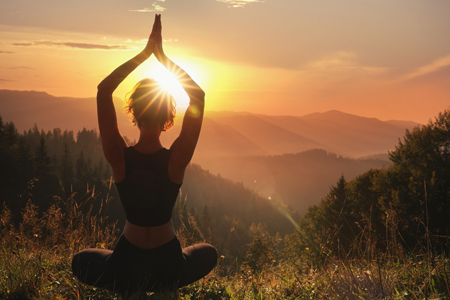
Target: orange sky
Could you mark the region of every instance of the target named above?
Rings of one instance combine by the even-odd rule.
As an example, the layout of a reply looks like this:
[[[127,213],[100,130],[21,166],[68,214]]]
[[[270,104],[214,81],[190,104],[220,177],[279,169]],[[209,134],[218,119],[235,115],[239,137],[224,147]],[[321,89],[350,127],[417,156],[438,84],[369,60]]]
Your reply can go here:
[[[450,2],[446,0],[429,2],[414,0],[342,0],[338,1],[294,0],[201,0],[183,1],[179,0],[131,1],[80,0],[75,2],[48,0],[18,0],[0,2],[0,89],[34,90],[45,91],[55,96],[94,97],[97,84],[116,67],[137,53],[142,48],[151,28],[154,12],[162,13],[164,45],[166,53],[189,72],[207,92],[207,110],[251,111],[258,113],[281,115],[302,115],[334,109],[369,117],[410,120],[425,123],[439,112],[450,107]],[[161,72],[156,61],[152,60],[140,67],[117,91],[116,96],[121,97],[142,77],[158,77]],[[187,99],[179,96],[180,106],[186,105]]]

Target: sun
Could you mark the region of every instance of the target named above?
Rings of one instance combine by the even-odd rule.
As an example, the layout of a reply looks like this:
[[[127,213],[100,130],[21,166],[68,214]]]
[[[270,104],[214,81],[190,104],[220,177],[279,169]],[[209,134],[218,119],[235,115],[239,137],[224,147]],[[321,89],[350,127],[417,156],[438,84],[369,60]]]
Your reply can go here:
[[[177,107],[182,108],[186,108],[189,104],[189,98],[179,82],[176,77],[165,68],[161,65],[154,65],[152,69],[151,76],[153,78],[160,84],[162,88],[171,94],[174,98],[177,104]]]
[[[135,74],[134,73],[130,79],[130,84],[143,78],[151,78],[157,81],[161,86],[161,87],[172,95],[177,103],[176,107],[182,109],[188,108],[190,100],[176,76],[169,71],[154,58],[144,65],[140,66]],[[176,57],[175,62],[184,70],[203,88],[205,88],[206,83],[204,82],[203,69],[197,60],[195,63],[190,62],[188,58]]]

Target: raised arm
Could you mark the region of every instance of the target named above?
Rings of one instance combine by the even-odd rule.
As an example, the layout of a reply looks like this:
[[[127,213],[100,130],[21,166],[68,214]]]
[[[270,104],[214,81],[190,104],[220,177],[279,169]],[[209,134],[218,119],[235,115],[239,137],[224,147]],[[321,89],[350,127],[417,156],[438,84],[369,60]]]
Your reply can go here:
[[[167,57],[164,52],[162,47],[161,26],[160,16],[156,22],[156,28],[154,53],[159,62],[165,66],[172,74],[174,74],[190,98],[190,103],[186,111],[183,121],[181,132],[179,136],[174,142],[171,147],[172,153],[171,161],[174,161],[175,168],[179,170],[182,169],[184,175],[184,170],[192,158],[198,139],[202,125],[205,99],[205,93],[191,77],[186,72]],[[182,177],[176,181],[182,181]]]
[[[97,109],[100,134],[104,153],[106,158],[113,168],[117,161],[121,159],[121,150],[127,146],[123,138],[119,132],[116,114],[114,106],[112,94],[121,82],[135,69],[142,63],[152,55],[154,49],[157,18],[156,16],[152,31],[147,44],[143,51],[128,61],[117,68],[98,85],[97,102]]]

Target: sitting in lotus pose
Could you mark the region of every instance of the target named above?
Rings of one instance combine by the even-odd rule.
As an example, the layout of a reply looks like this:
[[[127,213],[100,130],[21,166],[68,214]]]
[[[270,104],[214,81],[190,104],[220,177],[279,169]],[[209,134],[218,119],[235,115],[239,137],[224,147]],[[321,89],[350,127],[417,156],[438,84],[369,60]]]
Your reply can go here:
[[[73,273],[84,283],[118,292],[125,298],[150,291],[173,290],[196,281],[204,277],[215,267],[217,260],[217,251],[211,244],[198,244],[182,249],[173,227],[171,219],[172,210],[183,181],[185,170],[194,153],[202,124],[205,93],[192,79],[187,73],[169,59],[163,52],[161,30],[161,15],[156,15],[152,31],[147,44],[143,51],[116,69],[99,84],[97,98],[99,128],[104,154],[112,169],[113,175],[127,219],[123,233],[113,251],[100,249],[85,249],[74,256],[72,262]],[[177,76],[190,99],[190,103],[184,116],[181,133],[168,150],[160,143],[160,134],[173,126],[175,114],[175,103],[173,97],[161,88],[157,82],[151,79],[144,79],[136,84],[129,97],[127,109],[140,131],[139,141],[133,146],[129,147],[119,132],[112,94],[121,82],[137,67],[152,55],[153,53],[160,63]]]

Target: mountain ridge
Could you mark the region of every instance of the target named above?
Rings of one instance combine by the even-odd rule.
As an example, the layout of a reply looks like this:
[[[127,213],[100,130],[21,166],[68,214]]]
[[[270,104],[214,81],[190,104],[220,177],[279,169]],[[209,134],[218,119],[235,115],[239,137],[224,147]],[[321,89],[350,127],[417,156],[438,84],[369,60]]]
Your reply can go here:
[[[275,116],[246,112],[216,111],[206,111],[200,140],[193,161],[201,164],[203,158],[230,156],[255,155],[277,155],[287,153],[296,153],[311,149],[320,148],[344,156],[357,158],[386,152],[394,147],[407,129],[411,130],[418,124],[411,121],[392,120],[387,121],[355,115],[335,110],[323,111],[300,116]],[[0,113],[5,122],[13,121],[19,130],[27,130],[37,123],[44,131],[58,128],[78,131],[84,128],[91,129],[97,127],[95,98],[55,97],[45,92],[27,91],[0,90]],[[132,140],[138,138],[138,130],[130,123],[130,117],[125,114],[121,105],[115,105],[121,134]],[[167,148],[178,135],[181,129],[179,120],[184,116],[179,114],[174,128],[163,134],[161,139]]]

